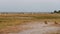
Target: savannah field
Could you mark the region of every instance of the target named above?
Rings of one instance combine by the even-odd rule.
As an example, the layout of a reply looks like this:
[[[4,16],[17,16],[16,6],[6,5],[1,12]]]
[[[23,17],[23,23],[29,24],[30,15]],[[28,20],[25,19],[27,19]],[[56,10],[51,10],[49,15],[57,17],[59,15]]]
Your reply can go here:
[[[39,14],[41,13],[35,13],[37,14],[33,13],[32,14],[30,13],[21,14],[15,13],[17,14],[0,14],[0,33],[2,34],[6,34],[10,32],[16,32],[21,31],[23,27],[22,26],[20,27],[18,26],[26,24],[25,25],[28,23],[33,22],[31,23],[40,22],[45,22],[46,21],[51,23],[54,22],[58,22],[56,23],[60,24],[60,14],[55,14],[57,13],[52,14],[48,13],[47,14],[45,13]],[[29,28],[24,28],[27,29]],[[53,34],[54,34],[54,33],[50,33]],[[60,28],[60,25],[59,26]],[[19,28],[20,28],[20,29],[19,30]],[[35,34],[35,33],[34,32],[34,34]],[[56,34],[57,33],[55,33],[55,34]]]

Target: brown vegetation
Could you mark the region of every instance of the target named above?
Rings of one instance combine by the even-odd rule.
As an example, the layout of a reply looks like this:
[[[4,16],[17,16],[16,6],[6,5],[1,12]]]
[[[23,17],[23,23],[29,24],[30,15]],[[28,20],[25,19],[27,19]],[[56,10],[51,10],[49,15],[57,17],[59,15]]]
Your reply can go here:
[[[11,26],[11,27],[14,26],[25,24],[32,21],[45,21],[45,24],[47,24],[47,21],[50,22],[48,21],[55,22],[55,24],[59,24],[56,22],[60,22],[60,14],[0,14],[0,32],[3,28],[3,30],[8,27]]]

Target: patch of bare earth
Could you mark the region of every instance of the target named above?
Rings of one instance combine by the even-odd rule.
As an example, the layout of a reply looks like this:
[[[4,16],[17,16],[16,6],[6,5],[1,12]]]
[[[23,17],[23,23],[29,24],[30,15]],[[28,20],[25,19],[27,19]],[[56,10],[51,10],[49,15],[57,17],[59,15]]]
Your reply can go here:
[[[49,23],[45,24],[44,22],[32,22],[25,24],[16,26],[8,27],[4,29],[2,29],[0,30],[1,32],[0,33],[3,34],[60,34],[60,24],[53,24],[55,23],[49,24],[51,23],[47,24]]]

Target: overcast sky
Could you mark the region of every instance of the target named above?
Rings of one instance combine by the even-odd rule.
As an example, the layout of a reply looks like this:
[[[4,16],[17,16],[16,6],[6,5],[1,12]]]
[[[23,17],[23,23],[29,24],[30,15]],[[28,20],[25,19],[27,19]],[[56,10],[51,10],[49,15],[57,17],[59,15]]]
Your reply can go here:
[[[0,0],[0,12],[11,12],[9,11],[14,12],[35,12],[33,11],[38,12],[38,11],[41,12],[51,12],[55,10],[59,10],[60,8],[60,0]]]

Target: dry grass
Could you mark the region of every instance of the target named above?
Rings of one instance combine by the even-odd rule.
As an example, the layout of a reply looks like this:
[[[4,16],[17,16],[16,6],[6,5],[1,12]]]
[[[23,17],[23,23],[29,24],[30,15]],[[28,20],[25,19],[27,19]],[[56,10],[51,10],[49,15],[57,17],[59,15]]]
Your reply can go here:
[[[0,14],[0,30],[5,28],[9,26],[14,26],[18,25],[25,24],[28,22],[35,21],[53,21],[60,22],[60,14]],[[22,17],[23,17],[23,18],[22,19]]]

